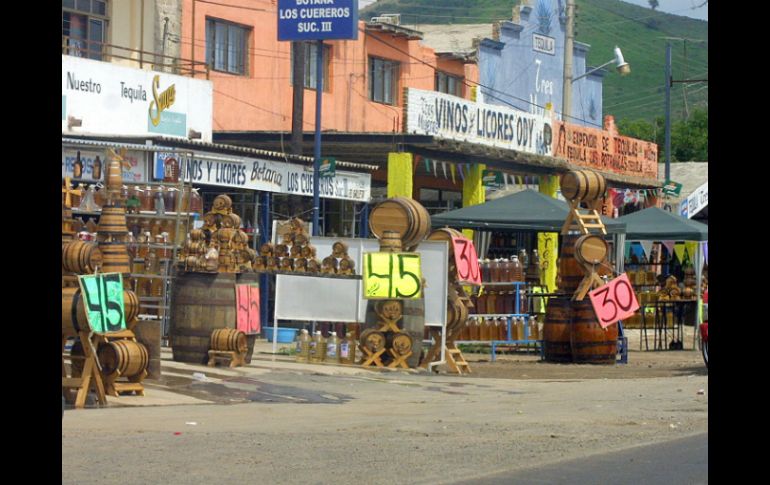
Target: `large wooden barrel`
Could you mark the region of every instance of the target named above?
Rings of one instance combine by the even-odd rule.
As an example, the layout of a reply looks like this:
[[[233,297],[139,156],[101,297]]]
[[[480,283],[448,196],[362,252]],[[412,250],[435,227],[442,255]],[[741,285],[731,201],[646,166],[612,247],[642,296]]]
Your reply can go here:
[[[603,196],[606,190],[606,182],[603,176],[596,172],[589,170],[577,170],[568,172],[561,177],[560,186],[562,195],[568,200],[593,201]]]
[[[116,206],[106,206],[102,208],[101,214],[97,228],[97,233],[101,235],[106,234],[117,234],[126,235],[128,231],[125,212],[125,208]]]
[[[569,297],[550,297],[547,305],[543,329],[543,349],[544,359],[549,362],[572,362],[572,353],[570,335],[571,309],[571,302]]]
[[[578,235],[567,235],[562,237],[562,243],[559,255],[559,265],[558,269],[559,275],[559,281],[558,288],[560,292],[573,294],[583,279],[585,275],[584,269],[575,256],[575,245],[580,236]]]
[[[422,205],[410,198],[404,197],[395,197],[382,202],[373,208],[369,217],[369,224],[370,230],[375,237],[381,238],[385,230],[395,231],[400,235],[404,249],[409,250],[417,246],[430,232],[430,215]]]
[[[571,340],[573,360],[576,363],[607,364],[612,364],[616,362],[618,331],[616,323],[605,328],[601,328],[590,301],[588,298],[581,301],[573,301],[571,307],[572,321],[571,319],[572,331]]]
[[[231,351],[235,351],[243,353],[247,351],[247,341],[245,333],[236,329],[230,328],[220,328],[213,331],[211,335],[210,344],[212,350]]]
[[[62,260],[63,270],[78,274],[91,274],[95,272],[96,268],[101,266],[103,261],[103,257],[96,242],[74,240],[62,245]]]
[[[62,335],[69,336],[77,335],[79,331],[88,331],[90,330],[81,295],[81,291],[79,287],[66,287],[62,289]]]
[[[96,352],[102,367],[102,374],[106,376],[111,376],[117,374],[117,376],[132,377],[141,374],[147,367],[149,363],[149,353],[147,349],[143,344],[129,340],[114,340],[103,345],[100,345]]]
[[[212,331],[218,328],[235,328],[237,319],[236,312],[236,278],[234,273],[179,273],[174,284],[171,303],[170,336],[173,361],[202,364],[208,362],[208,353]]]
[[[117,273],[130,274],[131,270],[130,259],[127,249],[126,243],[99,243],[99,248],[102,254],[103,259],[101,273]]]

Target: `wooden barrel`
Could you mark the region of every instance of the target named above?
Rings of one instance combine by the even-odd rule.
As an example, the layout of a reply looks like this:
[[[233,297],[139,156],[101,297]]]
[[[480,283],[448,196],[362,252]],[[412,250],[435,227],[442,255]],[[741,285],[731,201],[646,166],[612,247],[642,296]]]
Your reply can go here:
[[[137,294],[130,290],[124,290],[123,294],[124,298],[124,312],[126,324],[129,329],[132,325],[133,326],[132,322],[136,319],[139,313],[139,300]]]
[[[385,334],[373,328],[365,330],[361,333],[360,342],[362,346],[367,348],[370,352],[375,353],[383,349],[387,342]]]
[[[82,376],[82,372],[84,367],[84,356],[85,356],[81,340],[78,337],[74,342],[70,350],[70,359],[71,377],[76,378]]]
[[[573,360],[576,363],[607,364],[612,364],[616,363],[618,333],[617,324],[610,325],[606,328],[602,328],[599,323],[590,300],[587,298],[581,301],[573,301],[571,307],[572,321],[571,319],[572,331],[571,340]]]
[[[114,206],[106,206],[102,208],[100,219],[97,227],[97,231],[100,235],[107,234],[119,234],[124,235],[128,233],[125,211],[126,208]]]
[[[380,243],[380,252],[398,252],[402,251],[402,243],[400,234],[395,231],[386,230],[388,231],[383,231],[383,234],[379,241]]]
[[[66,287],[62,289],[62,335],[69,336],[77,335],[78,331],[89,331],[90,329],[82,300],[80,287]]]
[[[103,261],[103,257],[97,243],[77,240],[74,240],[62,245],[62,258],[63,270],[78,274],[91,274],[95,272],[97,267],[101,267]]]
[[[578,235],[567,235],[562,237],[562,243],[559,255],[559,264],[558,268],[559,274],[559,281],[558,288],[560,292],[569,293],[574,293],[583,279],[585,275],[584,269],[575,256],[575,245],[580,236]]]
[[[447,333],[448,337],[456,337],[460,330],[464,328],[469,315],[469,309],[459,300],[455,300],[453,301],[449,301],[447,307]]]
[[[102,254],[102,264],[101,273],[119,273],[128,274],[131,272],[130,257],[128,253],[126,243],[99,243],[99,248]]]
[[[102,368],[102,374],[106,376],[112,376],[117,374],[117,376],[131,377],[139,375],[146,370],[149,363],[149,353],[147,349],[143,344],[129,340],[114,340],[103,345],[100,345],[97,351],[97,355]]]
[[[571,301],[569,297],[550,297],[547,305],[543,329],[543,349],[544,359],[549,362],[572,362],[572,352],[570,334],[571,308]]]
[[[596,172],[589,170],[577,170],[568,172],[561,177],[561,183],[560,187],[563,196],[568,200],[593,201],[604,196],[606,189],[606,182],[603,176]]]
[[[213,331],[211,335],[210,344],[212,350],[246,352],[248,348],[246,335],[244,332],[231,328],[221,328]]]
[[[236,294],[235,290],[236,278],[234,273],[194,273],[188,272],[178,274],[173,287],[171,304],[170,335],[173,361],[201,364],[207,363],[212,331],[218,328],[236,328]]]
[[[426,239],[434,241],[446,241],[448,244],[450,261],[454,262],[453,257],[453,250],[452,237],[465,237],[462,232],[448,227],[433,230],[427,237]]]
[[[604,238],[597,235],[587,234],[579,237],[575,244],[575,250],[574,254],[577,261],[583,264],[588,264],[597,265],[603,262],[606,258],[608,251],[608,245]]]
[[[430,215],[422,205],[410,198],[404,197],[396,197],[384,201],[377,205],[370,213],[369,226],[374,237],[381,238],[385,230],[395,231],[400,234],[404,250],[410,250],[417,246],[430,232]]]
[[[413,340],[411,336],[407,333],[397,333],[393,332],[388,334],[387,339],[387,347],[392,349],[399,355],[404,355],[408,353],[412,350]]]
[[[225,213],[227,210],[232,208],[232,200],[229,196],[224,194],[220,194],[215,197],[212,204],[212,210],[222,213]]]

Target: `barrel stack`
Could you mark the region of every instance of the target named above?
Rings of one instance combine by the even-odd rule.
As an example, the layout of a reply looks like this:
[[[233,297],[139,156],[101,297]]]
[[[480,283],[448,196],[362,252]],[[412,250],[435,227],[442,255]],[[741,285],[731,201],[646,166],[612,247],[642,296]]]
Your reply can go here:
[[[599,275],[608,274],[607,245],[605,240],[606,230],[596,209],[606,190],[606,182],[601,174],[588,170],[567,172],[561,179],[561,191],[570,204],[570,212],[562,230],[562,243],[560,249],[558,270],[559,274],[558,289],[564,296],[549,297],[543,329],[543,351],[545,360],[550,362],[573,363],[614,364],[616,360],[618,331],[616,325],[601,328],[589,299],[584,296],[593,283],[600,280]]]

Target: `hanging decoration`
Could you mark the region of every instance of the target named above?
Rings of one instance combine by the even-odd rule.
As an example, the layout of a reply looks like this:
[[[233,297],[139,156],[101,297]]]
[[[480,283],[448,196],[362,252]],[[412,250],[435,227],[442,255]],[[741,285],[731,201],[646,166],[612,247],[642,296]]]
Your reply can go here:
[[[459,167],[459,172],[461,180],[462,181],[464,182],[465,178],[464,169],[464,164],[459,164],[458,169]]]
[[[631,241],[626,241],[625,244],[624,252],[624,256],[625,260],[630,260],[631,254],[631,248],[632,244]]]
[[[650,256],[653,243],[654,242],[647,240],[644,240],[640,241],[640,245],[641,245],[645,255],[648,259]]]
[[[686,248],[684,243],[676,243],[674,246],[674,252],[680,263],[684,263],[685,261],[685,254]]]
[[[456,168],[454,164],[450,164],[450,168],[451,176],[453,184],[456,184],[456,177],[455,179],[456,172]]]
[[[448,179],[449,178],[447,174],[446,166],[446,162],[442,162],[441,164],[443,172],[444,179]]]
[[[708,241],[704,242],[703,250],[704,256],[704,261],[707,265],[708,261]]]
[[[426,158],[424,160],[425,165],[425,169],[428,174],[430,173],[430,160]]]

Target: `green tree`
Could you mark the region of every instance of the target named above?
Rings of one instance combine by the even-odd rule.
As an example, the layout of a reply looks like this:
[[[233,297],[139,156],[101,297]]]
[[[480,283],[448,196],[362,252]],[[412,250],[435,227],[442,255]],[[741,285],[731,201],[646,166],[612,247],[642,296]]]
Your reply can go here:
[[[679,120],[672,123],[671,132],[671,162],[688,161],[708,161],[708,108],[696,108],[691,114],[688,120]],[[656,143],[658,146],[659,162],[665,162],[665,117],[658,117],[651,122],[646,120],[632,120],[622,119],[617,124],[619,134],[626,136]]]

